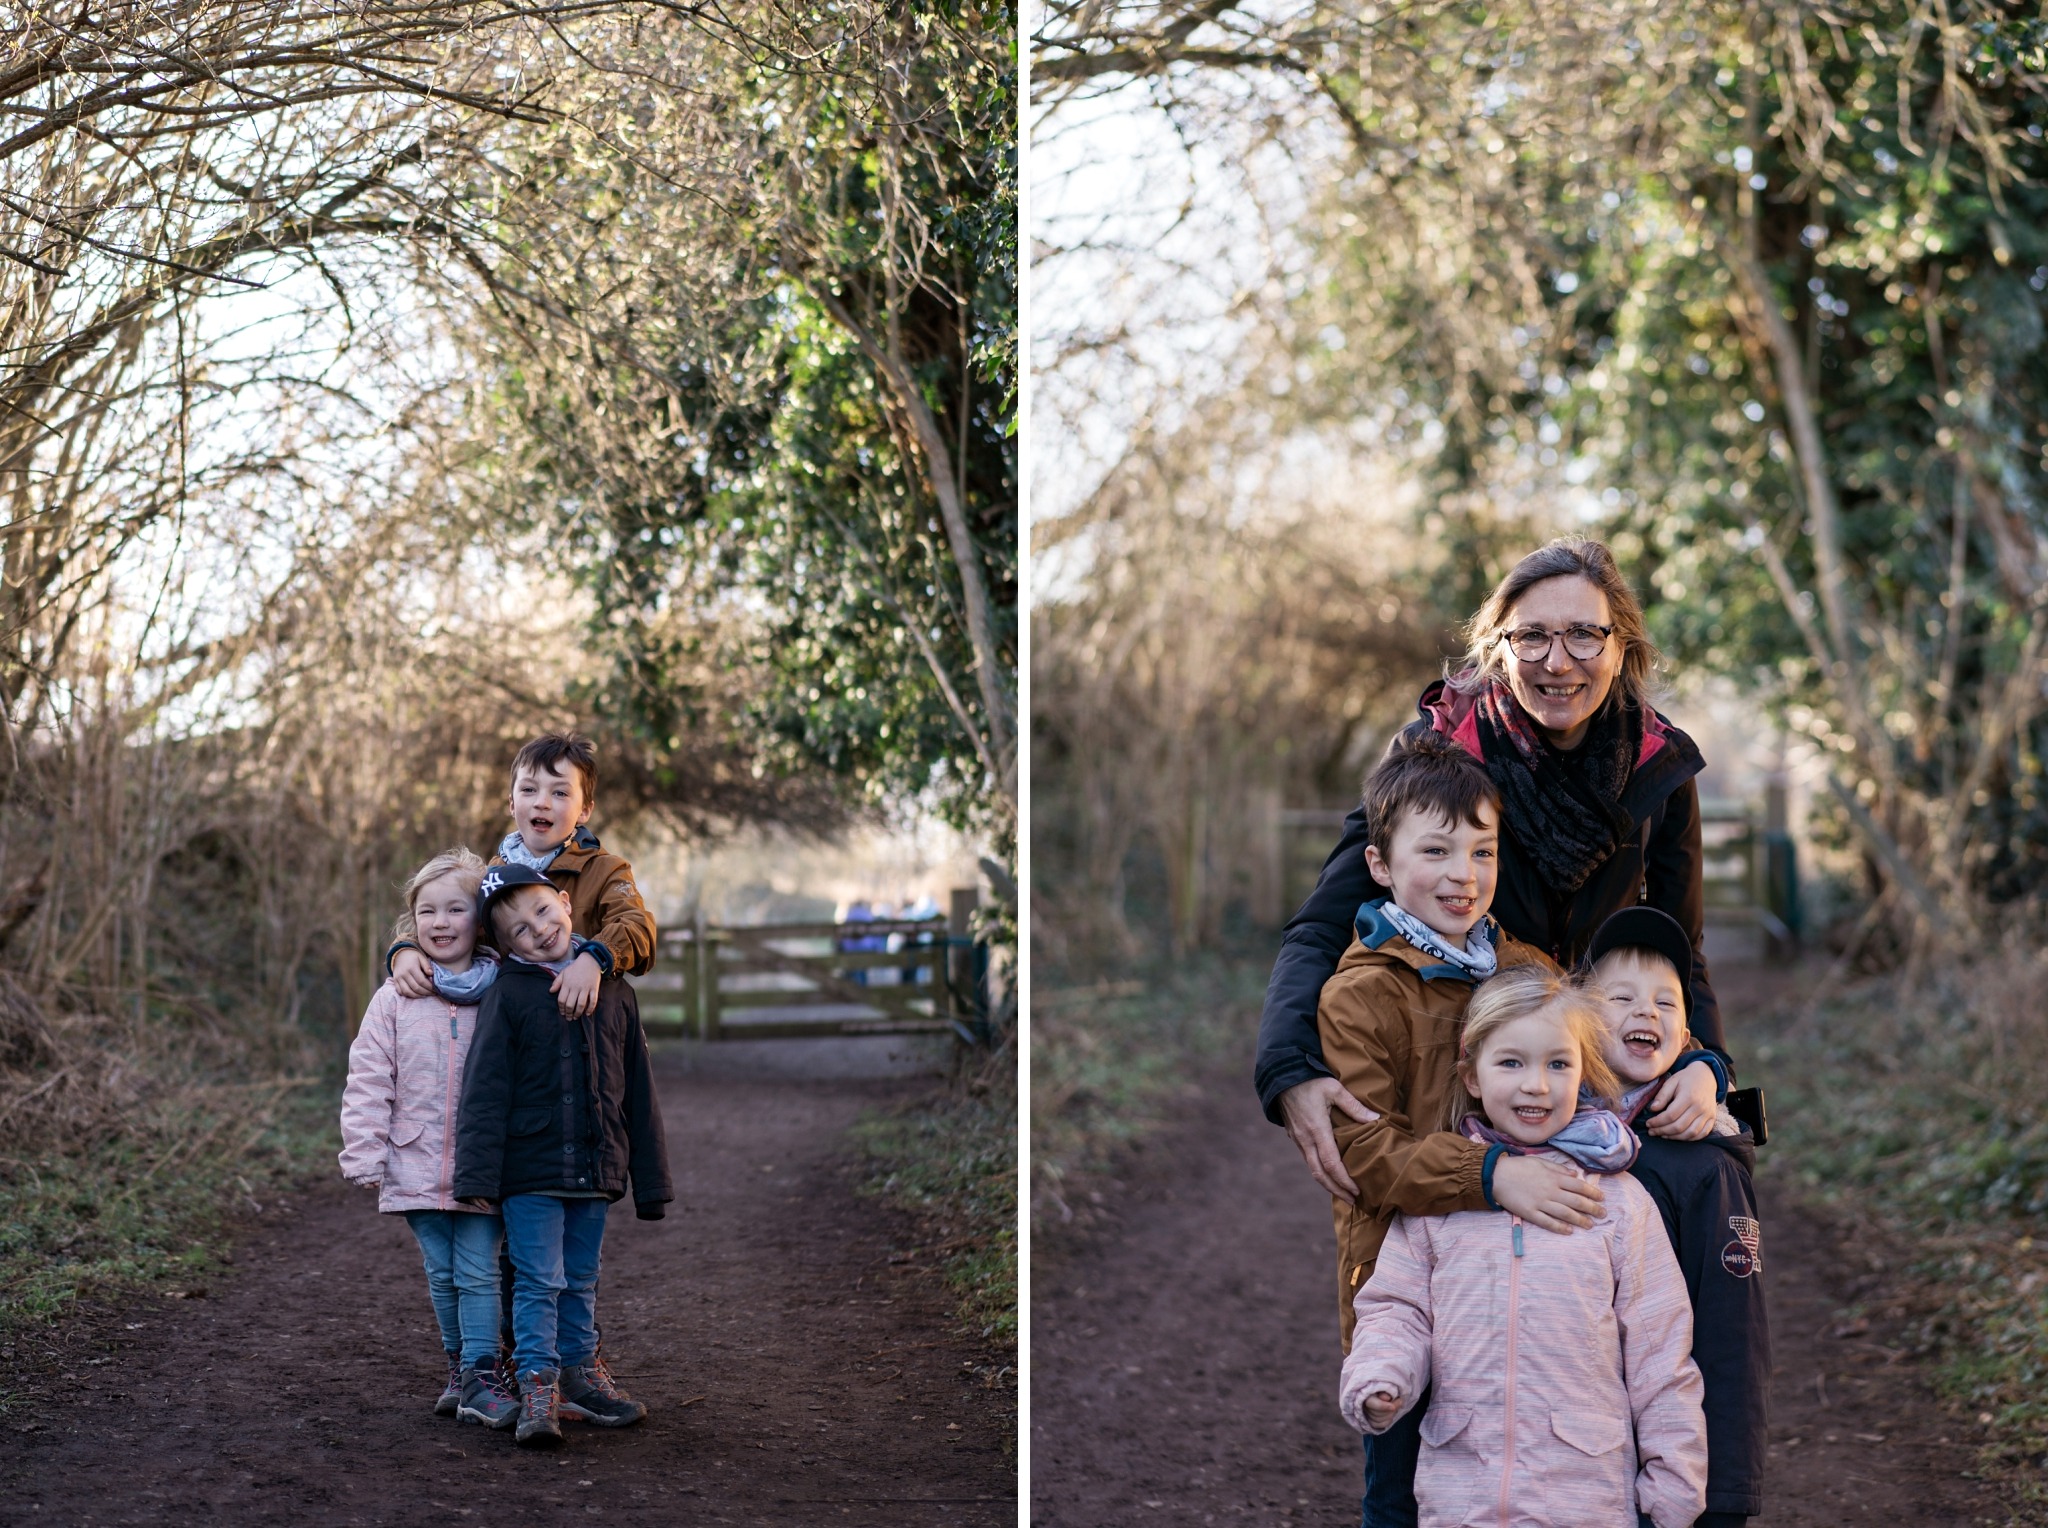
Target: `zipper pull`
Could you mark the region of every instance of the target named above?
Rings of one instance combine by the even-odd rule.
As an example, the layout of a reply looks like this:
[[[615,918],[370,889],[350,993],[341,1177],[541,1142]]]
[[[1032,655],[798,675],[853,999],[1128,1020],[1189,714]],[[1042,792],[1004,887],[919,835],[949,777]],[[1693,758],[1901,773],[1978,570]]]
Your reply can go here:
[[[1517,1216],[1512,1221],[1512,1241],[1513,1257],[1520,1258],[1524,1256],[1523,1224]]]

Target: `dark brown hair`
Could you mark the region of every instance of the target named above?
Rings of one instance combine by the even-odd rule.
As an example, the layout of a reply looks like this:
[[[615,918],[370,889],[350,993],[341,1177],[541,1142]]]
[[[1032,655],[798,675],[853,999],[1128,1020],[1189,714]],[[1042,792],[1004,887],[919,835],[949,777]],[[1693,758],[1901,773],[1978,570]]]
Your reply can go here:
[[[1468,649],[1452,682],[1468,693],[1505,672],[1502,643],[1512,608],[1531,587],[1555,577],[1574,576],[1587,580],[1605,595],[1615,637],[1623,642],[1622,663],[1614,684],[1624,702],[1643,709],[1650,705],[1650,679],[1661,657],[1648,634],[1641,606],[1609,547],[1596,539],[1563,536],[1526,555],[1494,589],[1468,626]]]
[[[574,768],[580,778],[586,807],[594,803],[597,784],[595,748],[591,740],[577,733],[543,735],[527,743],[518,751],[512,764],[511,777],[515,785],[520,772],[529,770],[539,773],[559,773],[564,760]]]
[[[1483,765],[1459,744],[1431,730],[1420,730],[1412,736],[1401,736],[1364,782],[1363,800],[1367,815],[1369,841],[1383,856],[1390,855],[1394,829],[1406,814],[1422,810],[1451,823],[1462,821],[1477,828],[1485,826],[1477,811],[1481,803],[1492,805],[1497,821],[1502,808],[1500,794]]]

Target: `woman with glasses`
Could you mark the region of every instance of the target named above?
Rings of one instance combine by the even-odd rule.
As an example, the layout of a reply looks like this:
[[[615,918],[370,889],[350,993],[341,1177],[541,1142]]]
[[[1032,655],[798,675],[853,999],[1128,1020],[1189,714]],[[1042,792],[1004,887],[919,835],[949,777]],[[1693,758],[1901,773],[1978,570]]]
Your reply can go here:
[[[1674,917],[1694,943],[1691,1030],[1704,1046],[1725,1056],[1720,1015],[1700,948],[1704,907],[1699,806],[1694,780],[1704,763],[1693,741],[1652,708],[1648,685],[1656,658],[1638,602],[1604,543],[1565,537],[1526,556],[1498,585],[1472,621],[1469,647],[1456,672],[1424,690],[1410,732],[1429,727],[1458,741],[1485,764],[1503,799],[1503,825],[1493,915],[1510,935],[1543,949],[1567,969],[1577,963],[1597,927],[1613,912],[1642,900]],[[1382,894],[1365,867],[1366,823],[1362,806],[1352,812],[1312,894],[1290,921],[1267,989],[1254,1078],[1267,1116],[1286,1127],[1318,1183],[1344,1200],[1356,1196],[1332,1134],[1331,1109],[1369,1118],[1323,1065],[1316,1024],[1318,996],[1348,944],[1358,907]]]

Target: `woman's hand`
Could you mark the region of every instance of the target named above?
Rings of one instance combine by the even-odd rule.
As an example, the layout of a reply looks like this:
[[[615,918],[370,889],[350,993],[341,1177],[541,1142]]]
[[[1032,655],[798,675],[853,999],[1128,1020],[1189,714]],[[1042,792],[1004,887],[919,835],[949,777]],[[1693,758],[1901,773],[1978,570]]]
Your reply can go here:
[[[1367,1395],[1363,1404],[1364,1414],[1375,1431],[1381,1431],[1390,1425],[1398,1413],[1401,1401],[1398,1393],[1382,1389]]]
[[[1492,1188],[1494,1201],[1505,1210],[1531,1224],[1562,1235],[1593,1226],[1603,1208],[1604,1196],[1597,1180],[1561,1163],[1504,1153],[1496,1160]]]
[[[1330,1112],[1338,1108],[1363,1125],[1381,1117],[1354,1097],[1337,1079],[1324,1077],[1301,1083],[1283,1093],[1280,1100],[1287,1132],[1317,1182],[1335,1196],[1354,1203],[1358,1194],[1337,1148]]]
[[[396,990],[404,997],[417,999],[433,996],[435,992],[433,969],[430,961],[417,949],[408,948],[398,951],[391,959],[391,979]]]
[[[1666,1078],[1652,1099],[1646,1115],[1648,1133],[1663,1138],[1689,1141],[1703,1139],[1713,1132],[1717,1111],[1717,1080],[1711,1065],[1693,1064],[1681,1067]]]

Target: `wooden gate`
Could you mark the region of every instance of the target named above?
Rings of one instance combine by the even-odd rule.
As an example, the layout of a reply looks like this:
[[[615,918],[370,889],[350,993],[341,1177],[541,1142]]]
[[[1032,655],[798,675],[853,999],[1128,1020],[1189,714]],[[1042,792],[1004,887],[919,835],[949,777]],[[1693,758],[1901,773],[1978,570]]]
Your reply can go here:
[[[663,932],[657,969],[634,983],[649,1033],[685,1033],[707,1041],[716,1040],[955,1032],[972,1043],[976,954],[966,926],[974,901],[972,892],[956,896],[953,917],[741,926],[699,925]]]

